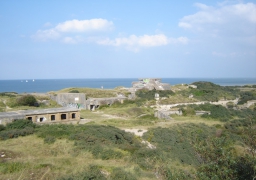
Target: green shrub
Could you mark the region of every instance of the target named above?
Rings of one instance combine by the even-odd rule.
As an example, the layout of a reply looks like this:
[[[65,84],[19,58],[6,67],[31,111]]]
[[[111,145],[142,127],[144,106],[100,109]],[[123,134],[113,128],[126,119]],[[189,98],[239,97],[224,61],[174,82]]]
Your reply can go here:
[[[0,140],[5,140],[13,138],[16,138],[20,136],[26,136],[34,133],[35,132],[34,128],[30,127],[26,127],[23,129],[12,129],[8,130],[0,131]]]
[[[1,131],[5,130],[5,126],[1,124],[0,125],[0,131]]]
[[[27,168],[28,166],[28,164],[20,162],[7,162],[3,163],[0,163],[0,174],[9,174],[18,172],[23,170]]]
[[[53,144],[56,140],[56,138],[52,136],[48,136],[44,138],[44,143],[51,144]]]
[[[0,92],[0,96],[14,97],[17,97],[15,96],[19,93],[13,92],[2,92],[1,94]]]
[[[38,105],[37,101],[35,97],[31,95],[25,95],[21,97],[17,100],[18,105],[29,106],[36,106]]]
[[[6,126],[6,130],[17,129],[23,129],[27,127],[35,128],[36,127],[36,123],[35,125],[32,121],[25,119],[19,119],[21,120],[16,120],[12,122],[7,124]]]
[[[107,179],[103,174],[101,170],[101,167],[96,165],[91,165],[82,172],[76,174],[66,175],[62,177],[58,178],[58,180],[74,180],[72,179],[77,180],[107,180]]]
[[[79,127],[78,126],[76,130],[76,127],[74,125],[70,124],[46,124],[41,126],[37,129],[37,133],[38,137],[45,138],[49,136],[52,137],[59,139],[64,138],[69,138],[70,135],[76,133],[76,131]]]
[[[79,93],[79,91],[77,90],[73,90],[69,91],[69,93]]]
[[[132,173],[124,171],[122,168],[114,168],[113,171],[110,176],[110,179],[115,180],[135,180],[137,179]]]
[[[192,165],[198,165],[199,161],[197,157],[194,149],[192,145],[194,142],[195,144],[197,140],[205,139],[210,134],[215,134],[215,128],[211,128],[205,125],[201,124],[197,125],[193,124],[183,124],[185,125],[180,125],[174,126],[171,128],[159,128],[161,127],[151,129],[145,133],[144,132],[143,138],[148,140],[149,141],[158,148],[159,148],[161,153],[164,153],[160,156],[163,156],[165,160],[175,159],[179,161],[181,163]]]
[[[239,104],[243,104],[250,100],[255,100],[256,98],[256,97],[252,92],[246,91],[247,92],[242,92],[240,93],[240,97],[238,103]]]
[[[165,157],[163,153],[162,153],[160,149],[150,149],[146,147],[143,147],[134,152],[132,156],[132,161],[139,165],[143,170],[149,170],[153,168],[156,164],[158,162],[163,162]]]
[[[103,160],[114,159],[120,159],[124,156],[123,155],[121,152],[110,149],[106,149],[108,150],[104,150],[101,155],[101,159]]]
[[[188,106],[189,107],[183,108],[181,110],[183,115],[186,116],[192,116],[196,114],[194,109]]]
[[[216,84],[209,82],[199,81],[201,82],[195,82],[191,84],[198,86],[197,87],[196,89],[192,88],[188,89],[189,93],[188,93],[185,95],[192,94],[193,94],[196,99],[203,101],[217,101],[220,99],[235,99],[239,94],[239,90],[233,87],[216,85]],[[184,94],[185,92],[182,94]]]

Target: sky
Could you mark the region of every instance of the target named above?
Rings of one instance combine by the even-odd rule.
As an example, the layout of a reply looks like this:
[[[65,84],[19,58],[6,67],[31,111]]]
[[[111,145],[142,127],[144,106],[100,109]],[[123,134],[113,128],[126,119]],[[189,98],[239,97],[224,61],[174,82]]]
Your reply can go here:
[[[144,77],[167,78],[229,78],[233,77],[256,78],[256,0],[247,1],[237,0],[220,1],[212,0],[185,0],[181,1],[155,0],[140,1],[136,0],[125,0],[119,1],[115,0],[45,0],[41,1],[23,0],[1,0],[0,5],[0,79],[56,79],[97,78],[139,78]]]

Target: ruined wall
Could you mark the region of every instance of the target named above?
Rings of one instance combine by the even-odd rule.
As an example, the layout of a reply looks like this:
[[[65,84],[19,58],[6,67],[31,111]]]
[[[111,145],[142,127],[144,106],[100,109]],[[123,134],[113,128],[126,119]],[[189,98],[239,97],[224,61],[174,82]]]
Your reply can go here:
[[[123,103],[124,99],[126,99],[126,97],[113,97],[111,98],[93,98],[86,100],[86,102],[85,109],[92,110],[92,111],[98,108],[99,106],[104,105],[112,105],[114,102],[118,102]]]
[[[61,93],[53,96],[51,96],[51,100],[52,99],[62,106],[65,107],[70,107],[81,108],[81,109],[85,108],[86,100],[85,94],[83,93]]]

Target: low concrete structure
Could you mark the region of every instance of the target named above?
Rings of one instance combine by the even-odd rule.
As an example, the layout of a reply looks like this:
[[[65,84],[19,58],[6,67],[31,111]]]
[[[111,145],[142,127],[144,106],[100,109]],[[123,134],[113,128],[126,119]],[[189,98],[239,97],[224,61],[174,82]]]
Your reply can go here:
[[[119,97],[102,98],[91,98],[87,100],[86,101],[85,109],[94,111],[96,109],[100,107],[98,106],[105,105],[111,105],[115,102],[118,102],[123,103],[124,100],[127,99],[127,98],[123,96],[119,96]]]
[[[212,113],[209,111],[195,111],[195,114],[198,116],[205,114],[210,115]]]
[[[179,116],[183,115],[182,111],[180,110],[157,110],[159,111],[155,111],[155,117],[156,117],[160,119],[166,119],[168,120],[173,119],[169,116],[172,115],[179,115]],[[195,111],[195,115],[198,116],[205,114],[211,115],[210,114],[212,113],[209,111]]]
[[[168,111],[160,110],[162,111],[158,110],[160,111],[155,111],[154,116],[160,119],[172,120],[170,119],[173,119],[169,116],[171,115],[170,111]]]
[[[0,113],[0,124],[4,124],[9,123],[15,120],[23,119],[27,119],[32,121],[36,123],[51,122],[60,122],[65,121],[80,120],[80,111],[76,108],[68,108],[65,107],[61,108],[42,109],[32,110],[25,110],[9,112],[4,112]]]

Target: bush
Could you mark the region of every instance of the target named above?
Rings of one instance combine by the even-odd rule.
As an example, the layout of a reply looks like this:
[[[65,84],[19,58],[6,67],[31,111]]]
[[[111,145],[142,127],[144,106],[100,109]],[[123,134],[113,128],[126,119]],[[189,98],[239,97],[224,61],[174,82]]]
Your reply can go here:
[[[240,97],[238,103],[238,104],[242,104],[247,103],[247,101],[251,100],[255,100],[256,99],[256,95],[255,97],[253,93],[248,91],[249,92],[242,92],[240,93]]]
[[[220,99],[235,99],[239,94],[239,90],[238,90],[233,87],[223,86],[217,85],[213,83],[209,82],[199,81],[201,82],[195,82],[191,84],[198,86],[197,87],[196,89],[192,88],[189,89],[190,94],[193,94],[196,99],[204,101],[217,101]]]
[[[5,126],[1,124],[0,125],[0,131],[1,131],[5,130]]]
[[[113,171],[110,176],[111,179],[116,180],[135,180],[137,179],[132,173],[124,171],[124,170],[120,168],[117,168],[113,169]]]
[[[52,136],[48,136],[44,138],[44,143],[51,144],[53,144],[56,140],[56,138]]]
[[[0,140],[5,140],[13,138],[16,138],[20,136],[24,136],[29,135],[34,133],[34,129],[30,127],[27,127],[23,129],[14,129],[2,131],[0,133]]]
[[[60,180],[71,180],[75,179],[82,180],[107,180],[107,179],[103,174],[101,170],[101,166],[91,165],[82,172],[75,174],[70,175],[66,175],[60,178],[57,179]]]
[[[28,166],[28,164],[20,162],[7,162],[3,163],[0,163],[0,174],[4,174],[15,173],[23,170],[27,168]]]
[[[17,129],[23,129],[27,127],[35,128],[36,127],[36,123],[35,125],[32,121],[24,119],[20,119],[22,120],[16,120],[12,122],[7,124],[6,126],[6,130]]]
[[[79,93],[79,91],[77,90],[73,90],[69,91],[69,93]]]
[[[25,95],[21,97],[17,100],[18,105],[29,106],[36,106],[38,105],[37,101],[35,97],[31,95]]]
[[[192,116],[196,114],[194,109],[188,106],[189,107],[183,108],[181,110],[183,115],[186,116]]]

